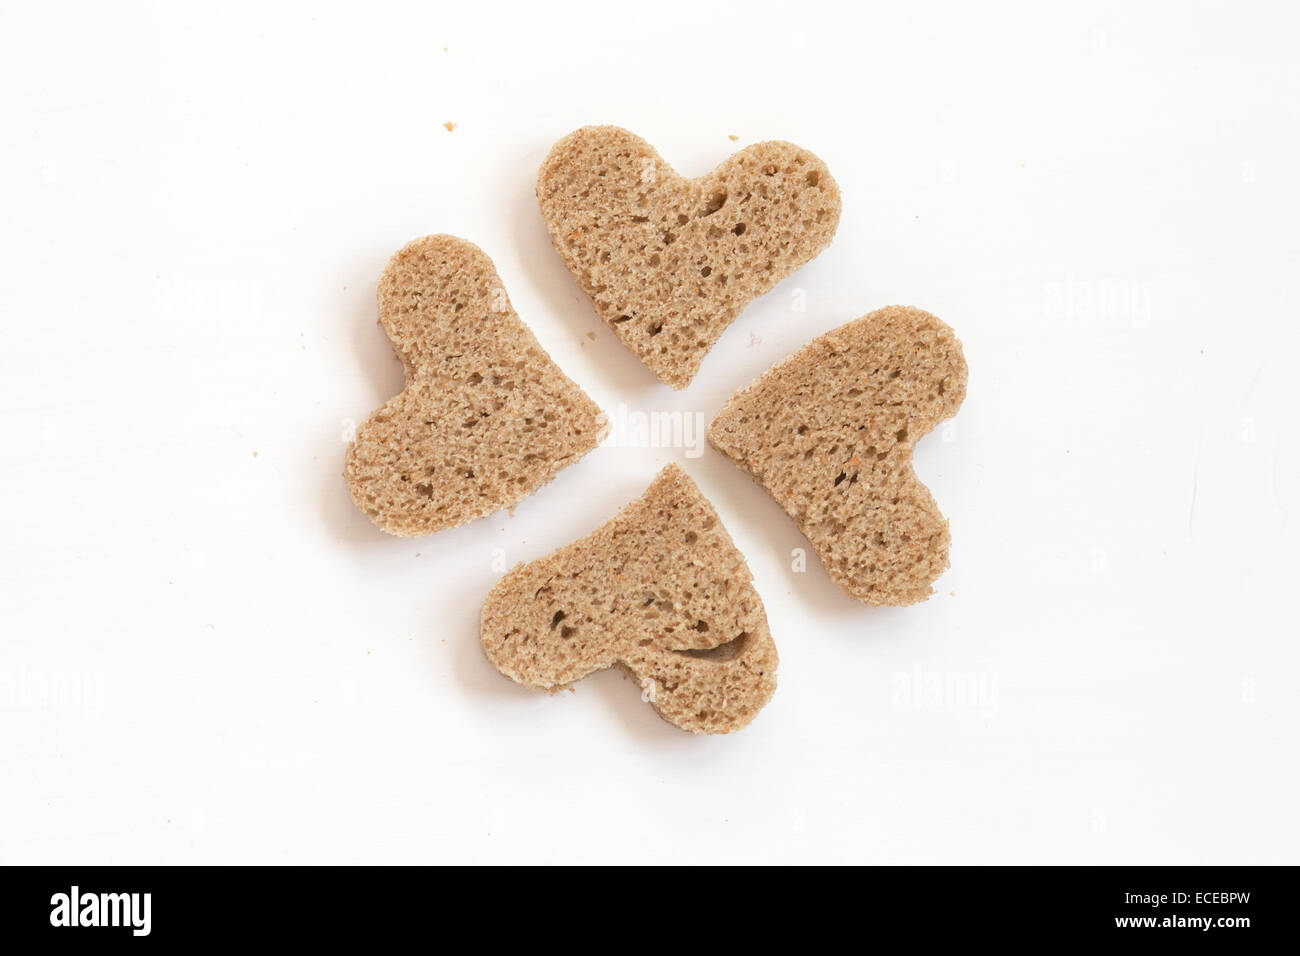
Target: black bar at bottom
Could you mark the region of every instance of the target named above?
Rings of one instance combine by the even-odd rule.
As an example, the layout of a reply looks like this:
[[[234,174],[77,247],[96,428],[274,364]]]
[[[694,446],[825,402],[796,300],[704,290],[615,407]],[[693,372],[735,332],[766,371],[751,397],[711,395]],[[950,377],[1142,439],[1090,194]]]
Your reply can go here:
[[[430,944],[482,934],[482,944],[500,946],[513,930],[539,941],[605,944],[604,928],[645,935],[646,945],[673,931],[674,911],[690,911],[684,927],[716,928],[709,945],[736,945],[756,933],[775,945],[774,929],[798,931],[810,945],[848,937],[870,948],[896,939],[926,945],[944,941],[986,945],[1002,941],[1165,942],[1180,946],[1199,940],[1227,946],[1294,939],[1293,872],[1286,868],[932,868],[830,869],[815,878],[776,869],[726,874],[713,869],[665,874],[461,870],[455,874],[418,868],[56,867],[4,869],[0,907],[7,949],[26,940],[37,945],[71,941],[90,947],[145,946],[151,941],[219,943],[261,942],[385,944],[425,938]]]

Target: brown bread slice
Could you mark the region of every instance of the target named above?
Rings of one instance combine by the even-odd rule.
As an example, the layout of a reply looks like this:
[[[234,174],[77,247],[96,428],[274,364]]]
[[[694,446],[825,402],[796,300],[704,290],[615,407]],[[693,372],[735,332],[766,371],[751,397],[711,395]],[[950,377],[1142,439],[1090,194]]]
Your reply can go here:
[[[729,733],[748,724],[774,693],[778,658],[764,610],[747,565],[711,505],[681,468],[668,464],[644,493],[592,534],[538,560],[515,567],[490,592],[482,610],[481,639],[487,658],[505,675],[526,686],[556,691],[590,674],[617,665],[628,671],[641,685],[643,695],[663,718],[688,732]]]
[[[382,529],[399,536],[418,536],[457,526],[517,503],[595,447],[600,439],[599,410],[588,396],[556,366],[512,308],[492,262],[474,243],[438,234],[409,243],[390,260],[378,286],[380,321],[407,370],[404,390],[368,417],[348,450],[344,474],[355,503]]]
[[[707,352],[747,303],[818,255],[830,243],[838,223],[841,205],[839,188],[818,156],[780,140],[756,144],[737,153],[706,175],[693,180],[679,176],[645,140],[616,126],[590,126],[569,134],[554,146],[538,173],[537,196],[554,246],[600,316],[660,380],[679,390],[691,382]]]
[[[949,327],[933,315],[912,307],[891,306],[863,316],[817,339],[778,364],[730,399],[709,428],[710,443],[739,464],[778,501],[813,545],[831,578],[854,598],[871,605],[907,605],[928,598],[934,581],[948,565],[949,528],[929,492],[912,471],[914,442],[957,411],[966,393],[967,369],[960,344]]]

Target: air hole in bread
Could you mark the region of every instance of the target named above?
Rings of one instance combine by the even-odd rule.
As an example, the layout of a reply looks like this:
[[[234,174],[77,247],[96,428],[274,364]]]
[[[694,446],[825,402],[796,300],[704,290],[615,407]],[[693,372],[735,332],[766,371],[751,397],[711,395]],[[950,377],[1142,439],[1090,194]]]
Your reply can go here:
[[[674,651],[678,654],[698,659],[720,662],[730,661],[742,653],[751,637],[750,632],[742,632],[736,638],[712,648],[704,649],[687,649]]]

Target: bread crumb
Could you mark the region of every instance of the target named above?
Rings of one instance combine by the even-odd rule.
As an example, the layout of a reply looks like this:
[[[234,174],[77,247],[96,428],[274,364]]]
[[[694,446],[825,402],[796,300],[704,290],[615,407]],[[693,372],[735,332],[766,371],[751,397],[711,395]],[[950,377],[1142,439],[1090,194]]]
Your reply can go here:
[[[590,332],[590,331],[586,334],[589,339],[594,341],[597,337],[595,332]]]
[[[728,134],[729,140],[734,141],[738,141],[739,136],[735,134]]]
[[[257,458],[259,453],[257,451],[253,451],[251,455],[255,458]]]
[[[449,132],[455,131],[453,130],[459,125],[452,121],[448,121],[443,124],[445,129]]]

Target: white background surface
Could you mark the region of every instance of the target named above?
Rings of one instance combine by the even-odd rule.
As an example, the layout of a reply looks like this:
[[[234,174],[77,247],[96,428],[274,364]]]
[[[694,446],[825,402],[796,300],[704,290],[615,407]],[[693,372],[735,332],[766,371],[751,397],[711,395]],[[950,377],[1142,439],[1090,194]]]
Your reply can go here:
[[[1295,5],[1279,4],[726,5],[688,4],[371,5],[7,4],[0,18],[0,317],[0,861],[56,863],[414,861],[1297,862],[1296,530],[1300,493],[1296,429],[1300,96]],[[557,361],[604,407],[714,414],[730,392],[812,337],[886,303],[916,304],[945,318],[964,341],[972,384],[952,432],[922,441],[916,466],[952,523],[952,566],[928,604],[872,610],[839,593],[814,559],[796,574],[790,552],[807,544],[763,491],[712,450],[602,447],[509,514],[413,542],[382,535],[353,507],[341,477],[345,429],[401,388],[401,370],[376,322],[375,285],[387,257],[410,239],[437,231],[469,237],[493,257],[517,310]],[[532,194],[537,167],[553,141],[580,124],[614,122],[647,137],[683,174],[700,175],[746,143],[788,138],[824,157],[844,192],[843,218],[833,246],[736,321],[684,394],[661,387],[600,322],[551,249]],[[594,529],[677,459],[714,502],[752,568],[783,658],[777,696],[740,735],[695,739],[661,721],[616,671],[553,698],[519,689],[489,667],[477,644],[479,604],[498,576],[492,560],[528,561]]]

